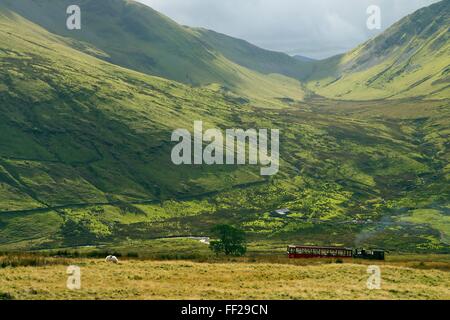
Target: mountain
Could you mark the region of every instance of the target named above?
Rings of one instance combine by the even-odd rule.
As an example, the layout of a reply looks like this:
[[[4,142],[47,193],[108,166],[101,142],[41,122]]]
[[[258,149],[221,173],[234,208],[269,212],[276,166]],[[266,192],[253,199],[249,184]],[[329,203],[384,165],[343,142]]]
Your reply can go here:
[[[250,184],[263,181],[257,173],[258,168],[234,167],[215,168],[203,166],[187,169],[171,164],[171,132],[177,128],[191,128],[195,119],[202,119],[207,127],[232,127],[238,118],[250,115],[247,107],[228,95],[202,88],[194,88],[175,82],[125,69],[73,49],[73,45],[80,45],[49,32],[9,10],[0,8],[0,129],[2,138],[0,144],[0,243],[14,242],[25,237],[40,239],[59,231],[65,220],[69,229],[76,222],[81,230],[89,229],[92,234],[103,234],[108,224],[121,219],[120,209],[145,218],[144,210],[128,207],[127,202],[150,203],[169,198],[190,196],[222,189],[231,185]],[[100,219],[90,215],[90,209],[68,215],[64,209],[108,205],[119,205]]]
[[[314,59],[300,55],[296,55],[292,57],[299,61],[304,62],[312,62],[317,60],[315,59]],[[312,68],[312,66],[313,65],[309,64],[309,67]]]
[[[222,54],[228,59],[240,65],[264,74],[269,74],[276,73],[291,77],[295,79],[305,80],[312,70],[312,64],[302,62],[310,62],[306,60],[301,61],[286,54],[262,49],[244,40],[238,39],[209,30],[196,28],[198,29],[190,29],[197,33],[199,37],[206,45],[211,47]]]
[[[449,252],[448,208],[450,171],[448,146],[449,110],[447,101],[412,99],[404,100],[340,101],[312,95],[300,103],[281,99],[276,106],[270,98],[264,106],[256,100],[242,98],[219,85],[195,86],[148,74],[112,61],[106,46],[52,32],[24,16],[21,10],[14,10],[0,5],[0,171],[0,250],[42,249],[92,245],[144,244],[153,238],[193,235],[208,236],[212,226],[222,223],[235,225],[245,230],[250,241],[262,245],[294,243],[382,247],[395,250]],[[171,163],[172,132],[180,127],[192,130],[193,120],[203,120],[205,128],[280,128],[280,171],[277,176],[269,178],[260,177],[259,166],[177,166]],[[252,65],[257,71],[249,70],[251,61],[239,56],[239,50],[252,49],[249,44],[229,39],[235,45],[222,55],[229,66],[240,59],[239,70],[261,77],[276,89],[277,85],[266,73],[277,66]],[[28,1],[37,8],[26,15],[55,23],[41,6],[49,1]],[[280,208],[290,208],[291,214],[287,219],[274,217],[269,213]],[[198,41],[208,41],[200,34],[208,31],[189,30]],[[118,0],[103,2],[103,13]],[[56,1],[55,7],[48,7],[48,12],[60,10]],[[25,4],[19,0],[14,5]]]
[[[82,31],[68,31],[65,26],[65,9],[72,3],[68,0],[3,0],[2,5],[7,7],[51,32],[77,41],[73,43],[76,49],[122,67],[196,86],[208,86],[212,89],[233,93],[245,99],[249,98],[259,105],[273,105],[280,107],[279,100],[304,100],[305,92],[298,80],[306,84],[307,89],[316,94],[335,99],[357,100],[390,99],[417,97],[440,99],[448,96],[449,35],[449,0],[445,0],[420,10],[401,20],[379,36],[370,40],[346,54],[319,61],[292,57],[285,54],[261,49],[245,41],[204,29],[184,27],[146,6],[133,1],[113,0],[102,2],[91,0],[82,0],[78,2],[82,8]]]
[[[262,104],[277,104],[279,99],[286,98],[297,100],[303,100],[302,89],[298,81],[281,75],[282,71],[286,71],[287,75],[291,75],[290,69],[295,70],[296,79],[300,78],[302,65],[286,55],[258,49],[257,55],[242,57],[235,54],[236,50],[226,50],[226,47],[218,46],[213,37],[207,37],[203,31],[183,27],[149,7],[133,1],[115,0],[100,1],[92,0],[81,0],[77,2],[82,10],[82,28],[78,32],[66,29],[66,9],[74,1],[66,0],[44,0],[40,1],[20,0],[2,0],[2,5],[55,34],[77,40],[75,49],[82,50],[86,53],[120,66],[151,75],[159,76],[191,85],[200,86],[219,84],[220,89],[234,92],[239,95],[252,98]],[[279,59],[281,63],[264,67],[273,56]],[[245,63],[252,59],[255,63]],[[204,38],[212,40],[211,44]],[[229,43],[238,41],[233,39]],[[277,72],[277,75],[268,74]]]
[[[428,7],[423,8],[402,19],[377,37],[368,41],[346,54],[333,57],[315,64],[315,71],[309,78],[308,88],[320,95],[337,99],[363,100],[378,99],[395,99],[413,97],[424,97],[430,99],[441,99],[450,97],[450,54],[449,30],[450,26],[450,0],[444,0]]]
[[[170,163],[170,133],[177,128],[191,128],[195,119],[201,119],[210,126],[232,126],[235,112],[245,115],[245,108],[239,109],[241,102],[227,95],[203,88],[194,88],[172,81],[150,76],[113,65],[75,50],[68,46],[65,39],[50,33],[10,11],[2,10],[0,17],[1,30],[0,35],[0,96],[2,117],[0,124],[2,136],[7,138],[0,141],[1,171],[1,180],[9,185],[1,193],[7,200],[10,196],[18,200],[0,204],[1,211],[41,207],[45,205],[57,206],[70,203],[99,202],[130,199],[148,199],[203,192],[230,184],[239,184],[243,174],[245,182],[262,180],[259,176],[238,168],[229,168],[215,172],[205,167],[194,168],[186,172]],[[196,179],[203,175],[209,175],[212,181],[204,184]],[[170,181],[171,174],[175,180]]]

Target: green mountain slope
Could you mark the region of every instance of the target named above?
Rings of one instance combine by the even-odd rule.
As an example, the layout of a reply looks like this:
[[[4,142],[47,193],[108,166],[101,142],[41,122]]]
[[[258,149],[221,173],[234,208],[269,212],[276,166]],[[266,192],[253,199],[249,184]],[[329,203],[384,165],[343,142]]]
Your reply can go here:
[[[303,62],[312,62],[317,60],[312,58],[311,58],[300,55],[295,55],[294,57],[295,59],[300,61]],[[309,65],[312,70],[312,65],[311,64]]]
[[[229,59],[221,52],[204,41],[197,32],[182,26],[150,8],[134,1],[116,0],[101,1],[91,0],[81,0],[77,2],[82,12],[82,28],[78,31],[71,31],[66,29],[66,8],[74,2],[67,0],[45,0],[41,1],[19,0],[3,0],[2,4],[53,33],[88,43],[86,52],[107,61],[126,68],[196,86],[219,84],[224,89],[252,98],[260,104],[277,104],[280,98],[289,98],[300,101],[304,96],[298,81],[279,75],[266,75],[258,69],[245,68],[249,65],[241,65],[233,59]],[[77,50],[83,49],[83,45],[76,41],[74,45]],[[265,50],[258,50],[264,55]]]
[[[262,49],[244,40],[238,39],[206,29],[192,29],[192,31],[197,33],[199,38],[204,41],[205,45],[210,46],[216,51],[221,53],[228,59],[240,65],[259,72],[266,74],[276,73],[288,76],[297,79],[304,80],[312,71],[312,64],[306,61],[292,57],[286,54]]]
[[[131,240],[138,242],[159,237],[190,235],[207,235],[212,226],[219,223],[228,223],[244,228],[251,240],[321,244],[381,246],[398,250],[448,252],[448,222],[450,173],[448,145],[450,116],[448,101],[399,101],[342,102],[316,98],[302,102],[292,102],[280,109],[264,108],[258,104],[248,103],[227,92],[205,88],[197,88],[123,68],[83,52],[98,49],[75,40],[53,34],[15,13],[3,8],[0,12],[0,172],[0,248],[5,249],[38,249],[68,246],[109,244],[114,246]],[[204,120],[205,128],[278,128],[281,132],[281,172],[269,180],[262,179],[257,166],[176,166],[171,164],[170,153],[174,143],[170,142],[171,133],[178,128],[192,129],[193,120]],[[269,212],[280,208],[291,208],[292,215],[287,219],[272,217]],[[425,223],[420,214],[436,217],[435,223]]]
[[[399,21],[379,36],[365,43],[344,55],[334,57],[316,63],[316,70],[309,79],[308,87],[318,94],[328,97],[341,99],[364,100],[388,98],[393,99],[409,97],[425,97],[431,99],[440,99],[450,97],[450,43],[449,39],[450,17],[450,0],[445,0],[419,10]]]
[[[51,34],[11,12],[1,11],[1,62],[0,85],[2,117],[0,126],[3,138],[0,145],[0,154],[3,158],[3,179],[21,190],[28,189],[19,187],[25,180],[34,191],[26,193],[43,203],[57,205],[90,201],[107,202],[106,188],[121,199],[147,199],[179,193],[185,188],[191,193],[213,189],[221,185],[239,182],[232,177],[234,169],[218,170],[230,177],[216,178],[216,186],[210,185],[203,190],[201,181],[195,181],[196,175],[209,172],[204,168],[195,168],[184,173],[177,167],[170,168],[170,149],[168,143],[172,131],[178,128],[190,128],[194,119],[202,119],[206,123],[220,125],[232,124],[227,118],[232,116],[233,108],[239,107],[231,98],[206,89],[196,89],[160,78],[152,77],[115,66],[74,50],[67,46],[64,39]],[[177,181],[171,181],[167,174],[160,176],[164,166]],[[73,196],[63,196],[65,187]],[[246,178],[259,180],[258,176],[250,175]],[[29,208],[26,202],[15,205]],[[15,208],[8,206],[1,208],[7,211]],[[215,106],[215,113],[210,112],[210,106]],[[14,31],[18,27],[22,28],[20,32]],[[40,188],[42,182],[46,187]]]

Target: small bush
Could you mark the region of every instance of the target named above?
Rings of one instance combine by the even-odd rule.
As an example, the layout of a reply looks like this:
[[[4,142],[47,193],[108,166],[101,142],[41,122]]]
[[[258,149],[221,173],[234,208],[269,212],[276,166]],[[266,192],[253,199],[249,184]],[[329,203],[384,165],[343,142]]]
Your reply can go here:
[[[119,258],[122,257],[122,254],[118,252],[106,251],[91,251],[86,254],[86,257],[91,258],[104,258],[110,255],[111,255],[115,256]]]
[[[60,250],[55,253],[55,256],[60,257],[77,258],[81,256],[81,254],[77,251]]]
[[[29,267],[27,266],[35,267],[61,264],[65,264],[68,262],[64,259],[56,259],[48,257],[35,255],[31,254],[13,254],[15,255],[0,256],[0,268],[5,268],[10,267],[14,268],[19,267]]]
[[[135,252],[128,252],[126,256],[128,258],[139,258],[139,254]]]
[[[14,300],[14,296],[7,292],[0,292],[0,300]]]

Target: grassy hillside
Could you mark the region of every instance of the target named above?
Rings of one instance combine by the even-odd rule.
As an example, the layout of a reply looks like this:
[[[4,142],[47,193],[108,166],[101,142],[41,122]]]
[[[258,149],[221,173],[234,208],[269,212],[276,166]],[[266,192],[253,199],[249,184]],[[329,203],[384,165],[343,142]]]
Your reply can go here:
[[[309,79],[308,88],[323,96],[340,99],[355,100],[394,99],[410,97],[424,97],[428,99],[444,99],[450,97],[450,80],[449,76],[450,52],[449,30],[450,24],[450,1],[445,0],[422,9],[402,19],[376,38],[372,39],[346,54],[315,63],[315,71]]]
[[[202,191],[201,182],[192,182],[192,189],[188,181],[202,174],[217,175],[206,168],[198,168],[182,173],[177,167],[167,168],[180,183],[173,181],[166,175],[162,177],[160,171],[162,167],[170,166],[170,159],[160,150],[171,150],[167,142],[174,128],[183,127],[190,128],[195,115],[211,125],[226,124],[234,109],[240,106],[231,102],[233,98],[204,89],[193,89],[181,84],[141,74],[111,65],[69,48],[63,39],[50,34],[11,12],[2,11],[0,20],[1,26],[0,62],[2,67],[0,75],[1,83],[0,92],[2,115],[0,127],[4,138],[0,145],[2,181],[6,182],[2,196],[10,201],[2,210],[37,207],[43,203],[57,205],[89,201],[108,202],[104,187],[121,190],[122,195],[116,199],[152,198],[180,192],[184,189]],[[216,179],[215,185],[210,184],[206,189],[214,189],[227,181],[234,183],[240,181],[237,176],[240,169],[229,169],[218,170],[230,178]],[[78,196],[62,196],[68,189],[77,190]],[[260,178],[248,172],[246,181]],[[25,201],[13,201],[19,194],[24,194]],[[215,114],[208,111],[211,105],[215,106]],[[36,189],[31,193],[23,184]],[[96,179],[95,185],[88,183],[89,179]],[[22,28],[20,33],[14,31],[18,27]],[[160,178],[162,183],[155,184]]]
[[[19,0],[4,0],[2,4],[53,33],[84,42],[69,42],[68,44],[76,49],[117,65],[151,75],[159,76],[191,85],[200,86],[216,83],[220,90],[231,91],[251,98],[264,105],[279,105],[279,98],[289,98],[300,101],[304,96],[299,81],[280,75],[276,76],[267,74],[266,70],[247,64],[240,64],[240,60],[232,57],[206,42],[199,36],[198,32],[182,26],[150,8],[137,2],[125,0],[110,0],[106,1],[84,0],[78,1],[82,14],[82,29],[77,31],[71,31],[66,28],[66,9],[74,1],[66,0],[45,0],[41,1]],[[259,52],[267,62],[264,55],[277,55],[289,61],[289,57],[282,54],[272,54],[260,49]]]
[[[235,38],[209,30],[203,29],[191,29],[207,46],[211,46],[214,50],[221,53],[228,59],[240,65],[264,74],[269,74],[276,73],[288,76],[295,79],[305,80],[312,71],[313,65],[307,60],[302,60],[299,58],[292,57],[286,54],[262,49],[243,40]]]
[[[271,103],[266,108],[257,100],[250,100],[213,85],[208,88],[197,88],[130,70],[87,54],[83,43],[53,34],[11,11],[0,8],[0,133],[5,139],[0,139],[0,248],[5,249],[37,249],[68,246],[99,245],[120,245],[130,240],[140,242],[159,237],[195,235],[207,235],[214,224],[229,223],[244,229],[252,241],[270,241],[321,244],[382,246],[392,250],[448,252],[449,179],[450,175],[448,144],[450,113],[447,101],[401,101],[341,102],[315,97],[303,102],[283,99],[275,109]],[[193,120],[204,120],[205,128],[279,128],[281,132],[281,166],[279,175],[269,180],[261,179],[259,167],[237,166],[204,166],[180,167],[170,164],[171,132],[178,128],[192,128]],[[289,207],[293,214],[286,219],[269,216],[270,210]],[[437,223],[425,222],[417,216],[430,210]]]

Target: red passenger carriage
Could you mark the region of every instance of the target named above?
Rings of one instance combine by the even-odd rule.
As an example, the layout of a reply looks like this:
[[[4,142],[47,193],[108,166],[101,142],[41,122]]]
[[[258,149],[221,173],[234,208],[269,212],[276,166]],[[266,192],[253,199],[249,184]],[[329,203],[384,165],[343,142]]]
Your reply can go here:
[[[330,247],[308,246],[288,246],[288,257],[293,259],[300,258],[325,258],[329,257],[334,258],[353,258],[353,249],[349,248],[339,247]]]

